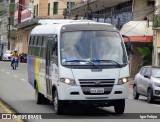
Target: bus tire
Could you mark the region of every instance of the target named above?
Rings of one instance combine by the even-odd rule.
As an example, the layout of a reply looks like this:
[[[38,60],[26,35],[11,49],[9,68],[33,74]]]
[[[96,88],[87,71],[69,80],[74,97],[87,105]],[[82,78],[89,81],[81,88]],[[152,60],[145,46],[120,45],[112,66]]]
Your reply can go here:
[[[56,114],[63,114],[64,113],[64,109],[65,105],[64,107],[64,102],[59,100],[58,95],[58,94],[57,90],[55,90],[53,98],[54,109]]]
[[[38,85],[36,83],[35,92],[35,100],[37,104],[42,104],[43,102],[43,100],[44,96],[40,93],[38,91]]]
[[[116,101],[114,105],[114,109],[116,114],[123,114],[125,109],[125,99],[120,100]]]

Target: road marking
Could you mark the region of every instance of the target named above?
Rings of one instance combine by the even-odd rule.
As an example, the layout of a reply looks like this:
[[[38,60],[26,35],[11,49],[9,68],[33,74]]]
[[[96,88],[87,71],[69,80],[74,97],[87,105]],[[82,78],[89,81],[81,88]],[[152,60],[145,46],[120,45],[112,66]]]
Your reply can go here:
[[[25,79],[21,79],[23,81],[27,81]]]
[[[12,75],[17,78],[19,76],[16,75]]]
[[[155,105],[159,107],[160,107],[160,105]]]
[[[13,113],[13,112],[0,101],[0,106],[8,113]]]
[[[10,74],[10,72],[5,72],[8,74]]]
[[[4,108],[4,111],[10,114],[15,113],[11,110],[0,101],[0,106],[3,110]],[[19,119],[14,119],[18,122],[23,122],[23,121]]]
[[[6,71],[2,69],[1,71],[3,72]]]

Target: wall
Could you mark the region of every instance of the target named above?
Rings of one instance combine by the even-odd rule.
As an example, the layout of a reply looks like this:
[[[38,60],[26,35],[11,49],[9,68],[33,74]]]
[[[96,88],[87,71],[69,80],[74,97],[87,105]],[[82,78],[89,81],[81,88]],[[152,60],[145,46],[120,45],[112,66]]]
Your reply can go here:
[[[14,44],[12,45],[15,45],[14,49],[18,49],[18,53],[23,53],[27,54],[27,49],[28,51],[27,47],[28,49],[28,38],[29,32],[28,32],[24,30],[19,30],[16,32],[16,36],[17,34],[15,41],[14,39]]]
[[[148,0],[133,0],[133,19],[134,21],[138,21],[142,20],[143,17],[149,13],[149,12],[153,10],[154,6],[153,2],[148,2]],[[150,21],[152,21],[154,12],[153,12],[147,16]]]
[[[131,66],[130,71],[130,75],[133,79],[137,73],[138,73],[140,69],[139,65],[141,62],[142,61],[142,57],[138,51],[139,46],[141,48],[142,47],[146,47],[144,46],[148,43],[134,43],[133,42],[132,47],[133,54],[131,54],[130,63],[130,68]]]

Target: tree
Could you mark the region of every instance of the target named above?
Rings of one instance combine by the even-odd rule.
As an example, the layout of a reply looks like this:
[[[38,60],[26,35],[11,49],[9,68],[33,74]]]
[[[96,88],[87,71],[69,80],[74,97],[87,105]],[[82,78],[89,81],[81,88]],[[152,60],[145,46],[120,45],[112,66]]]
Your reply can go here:
[[[153,43],[149,43],[146,47],[140,48],[138,48],[138,51],[142,57],[143,60],[142,61],[140,64],[140,67],[148,65],[151,65],[152,63],[152,55]]]

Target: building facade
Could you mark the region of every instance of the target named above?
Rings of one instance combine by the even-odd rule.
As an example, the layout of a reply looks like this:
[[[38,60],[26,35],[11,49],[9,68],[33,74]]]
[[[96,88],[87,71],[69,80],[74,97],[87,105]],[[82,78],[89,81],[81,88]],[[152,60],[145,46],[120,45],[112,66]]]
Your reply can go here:
[[[153,46],[154,44],[153,57],[153,64],[159,66],[160,66],[160,7],[159,9],[160,4],[160,0],[155,0],[155,9],[154,13],[155,15],[153,21],[154,36],[154,43]]]
[[[138,53],[138,48],[141,48],[146,46],[151,42],[153,41],[153,32],[148,34],[148,30],[152,30],[152,24],[154,12],[154,5],[155,1],[153,0],[113,0],[115,1],[107,0],[90,0],[86,1],[82,1],[79,5],[74,6],[72,10],[72,16],[77,16],[80,18],[85,17],[88,13],[90,18],[91,19],[99,22],[110,23],[118,28],[117,29],[121,30],[124,25],[125,24],[130,22],[133,24],[125,26],[128,28],[125,31],[124,29],[122,34],[133,37],[131,38],[132,46],[132,50],[133,54],[130,55],[130,73],[131,71],[130,77],[134,77],[137,72],[139,71],[140,67],[139,65],[142,61],[143,60],[139,52]]]
[[[7,43],[8,45],[8,31],[7,26],[8,28],[7,24],[8,26],[8,15],[9,17],[8,10],[8,6],[9,0],[0,0],[0,42],[2,45],[3,43],[5,47],[3,48],[6,49],[8,48]]]
[[[15,7],[14,20],[14,26],[18,29],[12,31],[12,34],[15,35],[11,42],[11,48],[14,49],[14,48],[18,49],[19,53],[22,53],[27,54],[28,42],[29,35],[31,31],[37,24],[38,20],[43,19],[64,19],[64,10],[68,8],[69,7],[69,3],[71,0],[15,0],[15,4],[17,4],[17,7]],[[72,0],[72,1],[70,5],[73,5],[79,1],[80,0]],[[21,4],[22,6],[18,5]]]
[[[115,1],[107,0],[90,0],[86,1],[82,0],[83,1],[79,4],[75,5],[72,9],[72,16],[86,17],[85,16],[85,15],[89,10],[93,20],[100,22],[104,22],[113,24],[115,26],[120,30],[123,25],[124,24],[132,20],[134,20],[138,21],[142,20],[146,14],[150,21],[152,21],[153,16],[153,12],[149,14],[148,13],[153,10],[154,6],[154,1],[150,0],[113,0]]]

